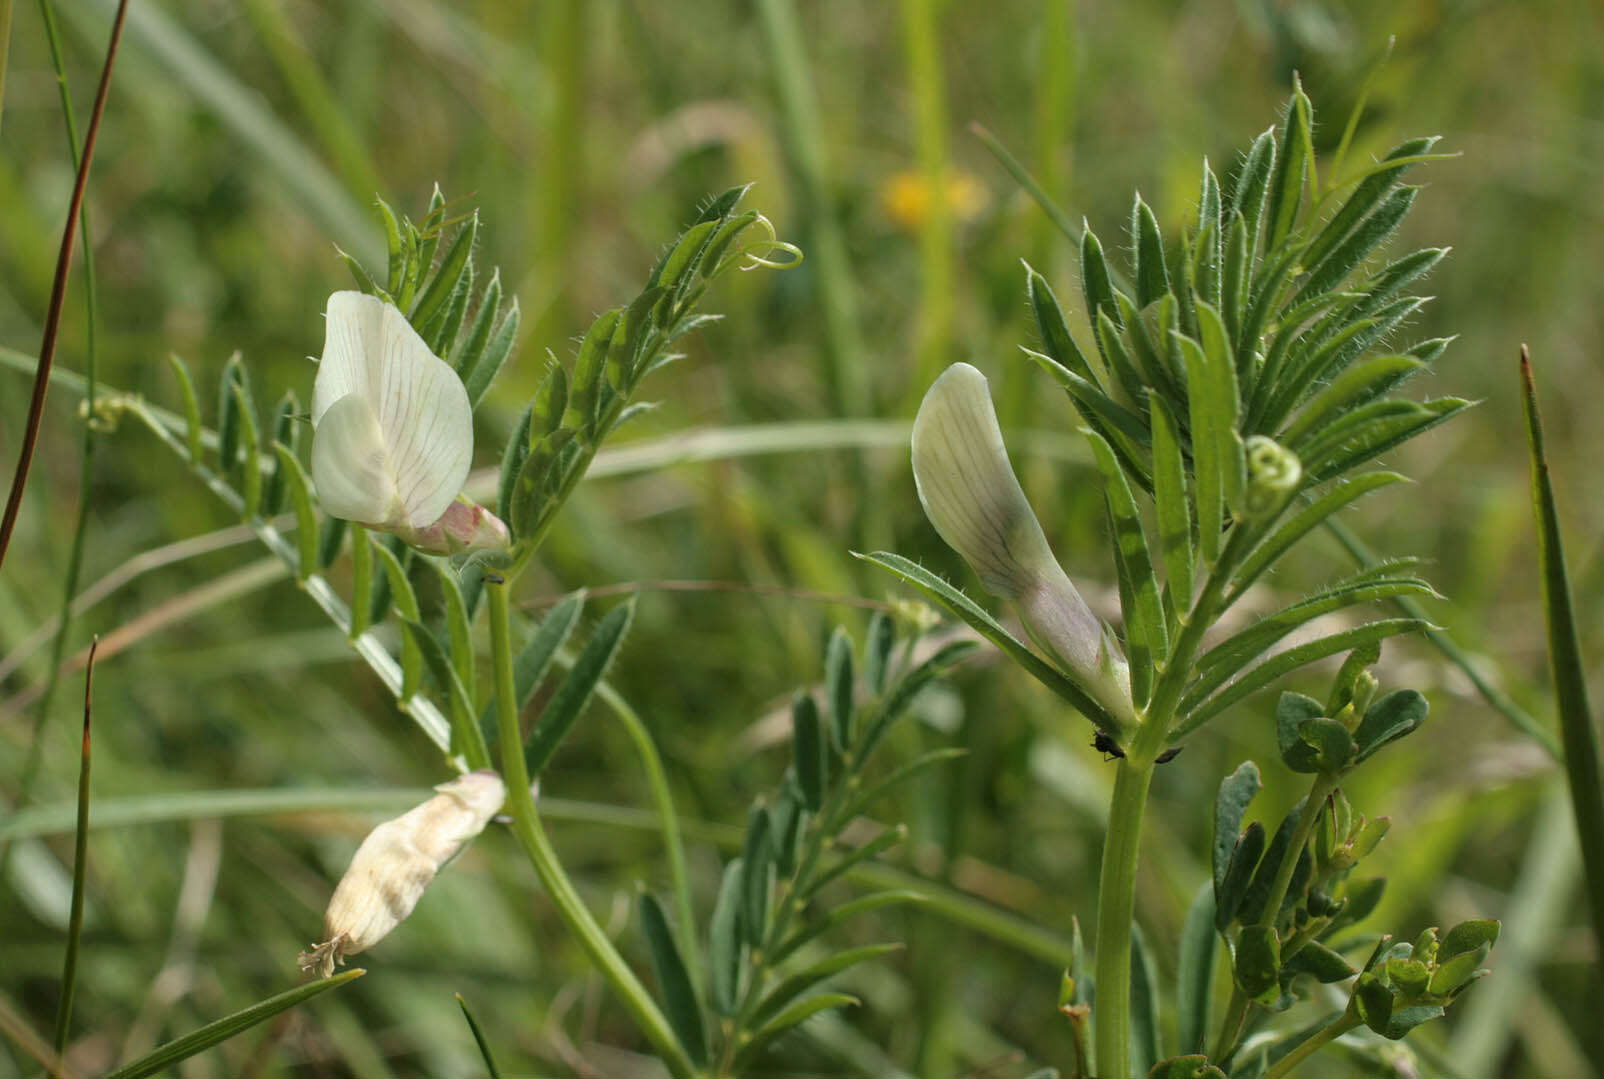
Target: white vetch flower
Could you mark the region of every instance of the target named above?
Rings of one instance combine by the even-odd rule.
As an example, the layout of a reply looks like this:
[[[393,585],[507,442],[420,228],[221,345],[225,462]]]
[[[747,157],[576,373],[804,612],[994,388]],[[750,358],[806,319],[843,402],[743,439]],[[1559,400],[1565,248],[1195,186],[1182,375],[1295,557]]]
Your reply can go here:
[[[483,830],[505,801],[505,785],[494,771],[475,771],[433,788],[440,793],[399,817],[380,824],[363,840],[332,896],[325,917],[324,940],[297,957],[302,970],[317,969],[323,978],[332,975],[336,963],[375,944],[408,916],[440,868]]]
[[[436,553],[506,544],[506,528],[494,516],[458,497],[470,467],[473,448],[472,408],[457,372],[433,353],[396,306],[359,291],[334,292],[327,305],[325,344],[312,395],[312,473],[323,509],[333,516],[397,534],[415,546]]]
[[[1054,556],[1010,464],[984,375],[972,365],[957,363],[948,368],[927,390],[913,425],[912,460],[917,490],[927,516],[943,539],[971,565],[990,594],[1014,602],[1031,637],[1116,717],[1132,718],[1128,666],[1111,634],[1087,605]]]

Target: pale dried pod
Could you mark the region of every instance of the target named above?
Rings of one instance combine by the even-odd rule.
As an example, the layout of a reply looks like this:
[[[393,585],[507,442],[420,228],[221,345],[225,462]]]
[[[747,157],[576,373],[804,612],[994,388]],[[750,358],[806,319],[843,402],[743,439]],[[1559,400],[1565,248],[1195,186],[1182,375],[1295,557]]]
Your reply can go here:
[[[301,970],[316,969],[321,977],[329,977],[344,957],[370,948],[408,917],[440,868],[483,830],[505,801],[505,785],[493,770],[474,771],[436,787],[437,795],[396,818],[380,823],[363,841],[332,895],[325,917],[324,940],[296,958]]]

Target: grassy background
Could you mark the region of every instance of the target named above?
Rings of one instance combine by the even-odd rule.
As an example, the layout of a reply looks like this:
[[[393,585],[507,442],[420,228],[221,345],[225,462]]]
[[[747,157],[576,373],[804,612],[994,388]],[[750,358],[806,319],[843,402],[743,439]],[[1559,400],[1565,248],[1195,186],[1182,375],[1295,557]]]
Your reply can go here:
[[[1453,245],[1415,335],[1459,334],[1428,388],[1483,400],[1478,410],[1396,455],[1417,486],[1380,494],[1347,519],[1382,551],[1425,555],[1446,602],[1431,609],[1500,684],[1547,723],[1548,702],[1514,361],[1520,341],[1532,344],[1568,529],[1584,633],[1602,628],[1604,509],[1587,469],[1596,452],[1604,221],[1591,198],[1604,179],[1604,17],[1588,4],[1152,2],[773,2],[316,5],[295,0],[135,5],[90,189],[101,301],[100,371],[111,385],[176,405],[165,353],[184,355],[207,395],[230,352],[242,350],[262,398],[309,390],[326,294],[348,282],[331,244],[371,257],[381,240],[366,209],[375,191],[419,217],[433,184],[482,211],[481,266],[498,265],[524,308],[524,341],[482,416],[480,463],[490,463],[550,352],[567,357],[592,314],[630,296],[697,199],[735,183],[811,256],[801,269],[722,282],[709,306],[730,316],[689,341],[689,358],[648,387],[665,405],[626,436],[643,440],[693,427],[858,419],[810,451],[679,465],[588,482],[523,588],[533,606],[575,587],[693,578],[879,599],[898,592],[846,553],[888,546],[974,584],[922,521],[902,448],[855,453],[848,444],[872,422],[909,418],[932,372],[963,358],[993,378],[1008,430],[1070,431],[1074,416],[1015,349],[1033,342],[1018,259],[1029,258],[1078,311],[1072,249],[967,130],[978,121],[1016,151],[1063,207],[1119,247],[1133,187],[1172,233],[1191,210],[1201,155],[1221,167],[1273,118],[1298,70],[1331,151],[1363,76],[1396,36],[1354,149],[1368,156],[1411,134],[1438,134],[1463,157],[1416,172],[1426,187],[1403,243]],[[1421,642],[1389,645],[1382,678],[1429,692],[1430,726],[1382,758],[1352,793],[1359,810],[1395,821],[1378,856],[1392,886],[1372,925],[1405,936],[1479,912],[1526,931],[1526,970],[1508,939],[1463,1010],[1417,1036],[1465,1075],[1582,1076],[1604,1048],[1588,999],[1599,947],[1582,926],[1566,817],[1548,810],[1554,768]],[[97,672],[95,798],[253,788],[412,790],[443,779],[429,747],[306,601],[281,579],[135,639]],[[477,1060],[450,993],[464,993],[514,1074],[635,1075],[629,1030],[566,941],[507,835],[490,835],[439,880],[412,920],[367,958],[371,976],[191,1064],[184,1075],[473,1075]],[[146,824],[96,832],[73,1058],[89,1071],[291,984],[295,951],[315,935],[330,885],[376,813],[336,811]],[[895,750],[958,743],[971,754],[883,811],[911,825],[908,864],[1058,931],[1093,918],[1100,810],[1110,779],[1084,729],[1011,671],[983,661],[968,668]],[[731,826],[784,769],[788,752],[768,717],[817,672],[830,625],[865,619],[848,603],[740,589],[647,593],[614,677],[657,734],[686,817]],[[910,951],[857,980],[867,1005],[788,1044],[796,1073],[1014,1076],[1067,1058],[1053,965],[924,914],[892,921]],[[71,178],[54,83],[35,8],[17,5],[0,141],[0,346],[33,354]],[[1243,757],[1271,760],[1270,694],[1220,720],[1157,778],[1139,910],[1164,955],[1204,870],[1213,784]],[[103,437],[92,490],[85,584],[150,550],[229,526],[228,515],[145,434],[129,425]],[[0,654],[10,653],[56,612],[76,502],[80,435],[71,394],[56,391],[0,592]],[[0,904],[0,1002],[46,1031],[54,1008],[70,836],[54,835],[38,860],[13,857]],[[1089,592],[1112,604],[1107,542],[1085,455],[1015,454],[1062,559]],[[667,881],[652,834],[554,819],[555,838],[592,904],[638,957],[631,889]],[[645,805],[644,780],[623,732],[599,709],[563,751],[544,793],[590,803]],[[244,541],[154,570],[113,593],[76,624],[73,649],[264,557]],[[43,650],[0,686],[0,795],[13,799],[35,711],[16,704],[47,672]],[[72,88],[85,116],[110,13],[104,0],[61,0]],[[68,678],[47,721],[40,803],[66,803],[76,777],[77,678]],[[1270,585],[1293,595],[1337,574],[1344,556],[1318,536]],[[0,371],[0,440],[9,462],[21,432],[27,378]],[[86,322],[75,286],[57,363],[81,370]],[[720,851],[697,841],[691,868],[709,906]],[[1277,813],[1299,794],[1270,768],[1259,811]],[[0,1076],[31,1073],[27,1058],[0,1047]],[[962,191],[944,211],[933,178]]]

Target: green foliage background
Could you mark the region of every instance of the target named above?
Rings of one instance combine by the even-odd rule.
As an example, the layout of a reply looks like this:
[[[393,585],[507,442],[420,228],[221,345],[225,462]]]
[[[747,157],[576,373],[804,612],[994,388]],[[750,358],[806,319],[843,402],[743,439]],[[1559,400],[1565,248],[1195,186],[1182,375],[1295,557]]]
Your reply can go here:
[[[629,297],[698,198],[736,183],[810,259],[787,274],[730,275],[712,305],[728,318],[687,340],[690,355],[650,387],[665,405],[625,433],[640,442],[693,428],[842,420],[805,449],[687,464],[657,443],[645,470],[587,481],[523,587],[535,607],[574,587],[688,580],[734,582],[733,588],[646,591],[613,678],[660,740],[690,832],[698,898],[711,907],[720,842],[787,764],[788,693],[817,675],[832,622],[863,630],[865,611],[835,598],[904,596],[846,551],[893,548],[973,585],[918,511],[901,432],[932,373],[962,358],[990,375],[1025,484],[1070,572],[1105,613],[1115,608],[1098,487],[1066,402],[1016,349],[1032,341],[1020,256],[1075,297],[1074,250],[966,128],[980,122],[1112,245],[1138,187],[1170,232],[1192,208],[1200,154],[1224,172],[1302,74],[1329,153],[1364,75],[1395,35],[1353,153],[1380,153],[1406,135],[1437,134],[1464,157],[1415,170],[1424,191],[1399,246],[1453,245],[1413,336],[1461,335],[1421,390],[1484,399],[1480,408],[1397,454],[1417,486],[1381,493],[1346,517],[1379,551],[1423,554],[1446,601],[1430,608],[1517,701],[1550,721],[1514,359],[1523,340],[1537,361],[1584,635],[1597,640],[1604,608],[1604,502],[1592,497],[1604,230],[1593,196],[1604,180],[1604,14],[1583,3],[1456,3],[848,2],[342,4],[253,0],[134,6],[91,184],[105,382],[172,406],[178,395],[163,356],[181,353],[205,388],[239,348],[262,398],[309,390],[327,293],[350,285],[330,241],[376,264],[372,193],[420,216],[433,184],[482,211],[481,267],[498,266],[524,309],[524,342],[481,416],[479,465],[490,465],[551,352],[568,358],[593,313]],[[1529,970],[1506,941],[1462,1010],[1419,1034],[1427,1074],[1585,1076],[1604,1045],[1584,992],[1595,974],[1551,762],[1421,641],[1389,643],[1381,679],[1428,691],[1429,726],[1369,769],[1354,804],[1395,821],[1374,861],[1391,879],[1377,924],[1412,932],[1480,913],[1527,934]],[[96,672],[95,798],[249,788],[399,789],[397,808],[440,776],[433,751],[291,584],[282,579],[133,639]],[[451,993],[463,993],[503,1061],[538,1061],[537,1074],[637,1074],[616,1048],[630,1038],[504,835],[491,834],[439,880],[408,924],[367,957],[372,975],[204,1058],[184,1075],[471,1075],[479,1065]],[[135,825],[94,833],[74,1058],[90,1071],[291,984],[295,951],[317,935],[328,890],[374,813],[329,812]],[[895,754],[957,744],[970,752],[886,809],[911,825],[907,864],[1066,937],[1071,915],[1090,924],[1108,783],[1088,728],[1003,666],[982,659],[899,734]],[[858,975],[865,1006],[787,1043],[807,1074],[1019,1075],[1069,1056],[1053,963],[918,911],[888,918],[909,951]],[[0,138],[0,346],[33,355],[72,173],[37,12],[17,5]],[[1218,722],[1157,776],[1138,908],[1148,940],[1167,955],[1206,866],[1207,813],[1217,778],[1248,756],[1270,761],[1273,697],[1265,693]],[[133,424],[100,441],[84,582],[145,551],[229,525],[225,511]],[[78,491],[79,434],[71,394],[56,390],[0,595],[0,655],[55,614]],[[60,957],[61,866],[12,863],[0,903],[0,1002],[48,1030]],[[666,872],[651,832],[552,815],[555,839],[588,898],[646,968],[630,905],[636,879],[661,890]],[[646,804],[638,762],[618,725],[596,708],[547,774],[544,795],[596,806]],[[74,650],[263,556],[247,541],[139,576],[77,622]],[[13,800],[33,714],[18,698],[45,677],[45,650],[0,686],[0,795]],[[75,99],[86,116],[110,9],[102,0],[61,0]],[[48,716],[40,803],[67,804],[77,775],[76,676]],[[974,214],[897,214],[894,192],[943,171],[980,193]],[[1347,567],[1335,543],[1315,541],[1268,585],[1281,597],[1311,589]],[[27,378],[0,371],[0,442],[9,458],[22,430]],[[81,370],[86,328],[75,284],[57,363]],[[1266,814],[1298,797],[1286,774],[1267,767]],[[1502,980],[1505,1007],[1467,1024],[1465,1010]],[[30,1073],[27,1059],[0,1047],[0,1076]],[[796,110],[798,78],[817,117]],[[49,840],[70,861],[70,833]]]

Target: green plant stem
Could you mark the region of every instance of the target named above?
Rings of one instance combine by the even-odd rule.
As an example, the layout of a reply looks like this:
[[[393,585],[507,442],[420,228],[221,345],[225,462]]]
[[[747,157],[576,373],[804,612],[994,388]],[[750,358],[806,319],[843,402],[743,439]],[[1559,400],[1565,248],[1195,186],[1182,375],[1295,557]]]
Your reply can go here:
[[[1314,779],[1292,838],[1269,889],[1259,924],[1274,927],[1301,854],[1307,845],[1322,811],[1324,802],[1337,785],[1337,776],[1321,773]],[[1255,1005],[1240,989],[1233,985],[1230,1003],[1220,1029],[1211,1060],[1224,1061],[1235,1049],[1245,1023]],[[1285,954],[1293,954],[1290,948]]]
[[[1285,855],[1282,859],[1266,900],[1260,924],[1274,927],[1300,856],[1307,845],[1322,811],[1324,802],[1337,785],[1337,777],[1322,772],[1314,780]]]
[[[641,757],[660,827],[672,885],[679,937],[678,944],[693,984],[700,992],[702,967],[698,928],[692,897],[678,815],[675,809],[661,756],[645,722],[616,689],[604,679],[597,687],[597,695],[622,723]]]
[[[1216,1062],[1225,1062],[1234,1050],[1245,1024],[1252,1002],[1238,987],[1233,984],[1229,1003],[1213,1050],[1210,1054],[1210,1060]]]
[[[506,581],[486,579],[503,778],[508,786],[507,808],[513,817],[512,827],[563,920],[675,1078],[692,1079],[696,1073],[693,1064],[679,1045],[666,1018],[587,908],[566,874],[544,830],[529,785],[515,691],[507,586]]]
[[[1112,796],[1100,876],[1094,976],[1098,999],[1093,1011],[1096,1072],[1101,1079],[1127,1079],[1130,1069],[1131,943],[1136,879],[1143,816],[1156,756],[1164,745],[1195,655],[1221,606],[1230,577],[1252,546],[1254,536],[1240,524],[1232,532],[1189,617],[1182,622],[1173,653],[1161,671],[1145,716],[1118,767]]]
[[[1094,981],[1098,992],[1093,1014],[1097,1075],[1111,1079],[1126,1079],[1130,1074],[1130,1016],[1131,944],[1136,878],[1143,813],[1154,766],[1150,754],[1145,761],[1133,761],[1130,753],[1118,763],[1100,874]],[[1138,733],[1139,741],[1148,728],[1144,726]]]
[[[1362,1021],[1351,1004],[1349,1009],[1285,1056],[1263,1075],[1262,1079],[1281,1079],[1292,1074],[1295,1068],[1314,1053],[1337,1038],[1360,1025]]]
[[[30,796],[42,753],[42,733],[56,693],[72,619],[72,604],[78,587],[87,527],[96,435],[97,333],[98,309],[97,286],[91,237],[90,209],[86,202],[79,213],[86,305],[84,390],[87,412],[84,425],[79,485],[79,500],[62,588],[62,597],[46,682],[33,724],[27,760],[19,783],[20,801],[26,802]],[[70,154],[75,169],[82,165],[78,134],[52,0],[40,0],[40,9],[56,79]],[[0,0],[9,8],[10,0]]]

